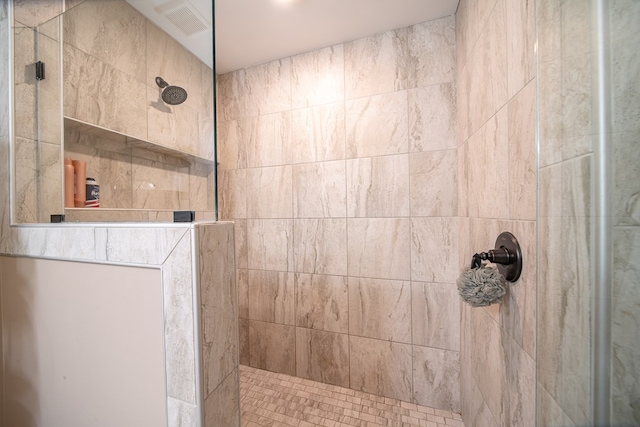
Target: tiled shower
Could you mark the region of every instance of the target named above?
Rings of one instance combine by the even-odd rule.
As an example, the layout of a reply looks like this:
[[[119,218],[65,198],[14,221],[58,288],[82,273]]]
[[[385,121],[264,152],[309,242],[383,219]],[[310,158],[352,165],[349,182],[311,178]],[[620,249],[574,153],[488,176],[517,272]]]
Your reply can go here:
[[[454,16],[331,47],[219,76],[218,130],[219,188],[221,218],[235,220],[239,292],[241,363],[257,367],[459,412],[459,327],[460,305],[455,286],[459,263],[458,254],[455,58],[455,21]]]
[[[638,122],[638,93],[628,75],[637,75],[638,60],[628,54],[639,40],[629,29],[640,11],[635,1],[611,1],[604,18],[611,26],[604,35],[615,48],[611,53],[614,129],[610,188],[614,207],[611,277],[616,298],[611,306],[612,347],[612,387],[592,381],[596,364],[590,339],[596,331],[594,308],[602,299],[602,285],[592,278],[592,266],[601,256],[594,251],[596,204],[596,146],[603,145],[592,120],[599,108],[591,85],[602,77],[592,67],[602,56],[594,45],[599,2],[572,1],[462,0],[455,15],[218,76],[218,142],[220,215],[236,222],[241,364],[293,375],[462,413],[466,425],[580,425],[593,423],[597,389],[610,396],[612,423],[638,423],[640,416],[632,409],[639,399],[638,349],[620,341],[638,333],[638,301],[631,290],[638,271],[635,209],[637,166],[634,127]],[[512,231],[524,246],[524,272],[499,305],[474,309],[460,302],[454,285],[460,268],[468,264],[473,253],[491,248],[500,231]]]
[[[239,301],[240,360],[242,364],[459,413],[467,426],[529,425],[552,426],[593,425],[603,414],[595,411],[602,389],[610,405],[604,417],[613,425],[640,424],[639,312],[638,159],[639,92],[637,88],[640,3],[630,0],[601,1],[569,0],[462,0],[455,15],[217,76],[217,148],[220,218],[234,220]],[[524,272],[499,305],[474,309],[460,302],[455,284],[460,268],[469,265],[471,254],[491,248],[498,233],[506,230],[516,234],[524,249]],[[188,191],[199,194],[214,181],[210,170],[180,170],[181,165],[170,165],[202,182]],[[8,113],[0,117],[3,160],[8,157]],[[603,135],[597,113],[603,104],[611,106],[609,127]],[[608,337],[597,334],[604,303],[610,309]],[[611,384],[600,383],[596,366],[602,355],[610,359],[604,369]],[[612,84],[596,97],[601,74],[609,74]],[[608,49],[596,48],[603,20]],[[7,27],[7,2],[0,2],[0,25]],[[608,268],[609,284],[596,279],[595,269]],[[6,44],[1,42],[2,72],[7,75]],[[597,202],[603,194],[610,196],[608,214]],[[594,343],[597,335],[606,351],[596,357]],[[600,245],[602,226],[609,232],[609,245]],[[209,212],[214,198],[196,198]],[[6,162],[1,162],[2,176],[9,176]],[[2,221],[10,214],[5,204]]]

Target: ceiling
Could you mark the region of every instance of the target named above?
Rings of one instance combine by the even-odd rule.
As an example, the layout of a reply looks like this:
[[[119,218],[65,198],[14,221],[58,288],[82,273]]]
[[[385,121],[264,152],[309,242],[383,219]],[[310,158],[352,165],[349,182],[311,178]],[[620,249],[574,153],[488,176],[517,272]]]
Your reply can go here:
[[[289,5],[283,5],[281,0],[215,0],[216,62],[216,72],[220,74],[376,34],[386,31],[440,18],[455,13],[459,0],[299,0]],[[213,65],[210,28],[189,36],[169,21],[163,11],[186,7],[208,26],[211,22],[212,0],[126,0],[208,64]],[[189,20],[188,27],[193,28]]]

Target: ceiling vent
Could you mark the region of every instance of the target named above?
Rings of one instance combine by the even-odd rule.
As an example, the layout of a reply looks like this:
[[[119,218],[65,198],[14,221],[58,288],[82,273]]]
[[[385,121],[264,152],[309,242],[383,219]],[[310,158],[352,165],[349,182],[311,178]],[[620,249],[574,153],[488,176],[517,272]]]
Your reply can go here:
[[[202,15],[196,8],[196,7],[187,0],[174,0],[168,2],[154,9],[158,14],[162,15],[178,29],[187,36],[191,36],[207,30],[211,28],[211,24]]]

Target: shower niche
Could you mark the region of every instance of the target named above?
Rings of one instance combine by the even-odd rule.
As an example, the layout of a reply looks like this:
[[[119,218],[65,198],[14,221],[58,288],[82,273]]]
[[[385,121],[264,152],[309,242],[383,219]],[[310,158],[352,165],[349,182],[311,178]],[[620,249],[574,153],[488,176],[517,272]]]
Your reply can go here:
[[[215,196],[213,78],[212,68],[176,41],[124,0],[105,1],[86,0],[43,23],[23,23],[14,18],[14,103],[15,107],[14,170],[14,223],[49,222],[51,215],[64,214],[67,221],[171,221],[175,210],[196,211],[196,219],[215,219]],[[86,176],[96,180],[100,188],[100,208],[64,208],[64,158],[86,162]],[[45,75],[35,75],[35,62],[45,63]],[[178,100],[171,95],[179,95],[187,99]]]

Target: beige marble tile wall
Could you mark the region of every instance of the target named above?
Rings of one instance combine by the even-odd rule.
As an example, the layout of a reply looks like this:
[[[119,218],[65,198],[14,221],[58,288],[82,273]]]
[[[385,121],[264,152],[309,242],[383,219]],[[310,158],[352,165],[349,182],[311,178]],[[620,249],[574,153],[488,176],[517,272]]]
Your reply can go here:
[[[591,43],[595,31],[588,4],[547,0],[540,3],[538,15],[539,37],[540,167],[540,285],[539,307],[547,307],[539,316],[539,415],[549,424],[582,425],[591,423],[592,397],[591,375],[593,283],[590,275],[595,252],[591,243],[593,239],[595,198],[592,192],[592,183],[597,173],[594,149],[597,137],[592,134],[595,96],[591,90],[596,77],[592,72],[596,58]],[[640,5],[632,0],[608,3],[611,83],[611,189],[613,260],[611,314],[612,345],[611,388],[611,425],[632,425],[640,423],[637,407],[640,403],[640,349],[635,338],[640,332],[640,299],[632,289],[638,278],[639,219],[637,200],[638,153],[637,140],[640,107],[636,78],[640,65],[636,54],[640,39],[630,22],[640,16]]]
[[[533,2],[514,0],[462,0],[456,13],[458,150],[457,156],[459,179],[458,211],[460,218],[459,243],[459,267],[467,266],[473,254],[493,248],[496,237],[501,231],[510,231],[518,238],[523,249],[524,269],[518,282],[511,284],[501,304],[483,308],[472,308],[466,304],[462,304],[461,341],[461,410],[465,425],[491,426],[508,425],[526,426],[535,424],[536,394],[536,170],[535,143],[535,65],[534,46],[535,38]]]
[[[85,1],[65,12],[64,27],[64,114],[67,116],[213,161],[213,78],[211,69],[123,0],[107,1]],[[185,103],[175,106],[165,105],[160,96],[162,91],[154,81],[158,75],[171,84],[185,88],[189,95]]]
[[[637,179],[640,174],[640,151],[639,147],[640,121],[640,94],[637,77],[640,72],[640,59],[637,54],[640,44],[640,37],[633,24],[640,16],[640,3],[630,0],[609,3],[610,40],[613,48],[611,54],[612,105],[613,189],[613,215],[614,219],[613,240],[612,358],[611,411],[613,425],[640,425],[640,344],[636,337],[640,336],[640,293],[638,289],[640,274],[640,184]]]
[[[239,292],[240,359],[243,364],[459,412],[460,305],[455,285],[458,272],[458,250],[455,70],[455,22],[452,16],[226,74],[219,77],[218,140],[221,217],[235,220]]]
[[[539,37],[539,82],[538,97],[540,105],[539,130],[539,249],[538,338],[538,415],[541,423],[548,425],[591,425],[591,347],[591,291],[590,254],[591,224],[590,213],[592,156],[591,139],[591,84],[589,7],[587,3],[546,0],[539,3],[537,14]]]
[[[213,225],[205,225],[197,227],[200,301],[202,309],[202,356],[204,371],[204,427],[229,426],[240,427],[240,420],[238,336],[238,292],[236,279],[234,235],[232,224],[226,223],[224,227]]]

